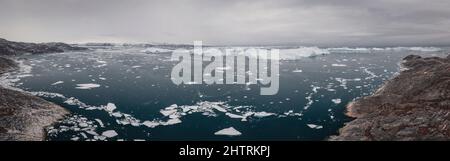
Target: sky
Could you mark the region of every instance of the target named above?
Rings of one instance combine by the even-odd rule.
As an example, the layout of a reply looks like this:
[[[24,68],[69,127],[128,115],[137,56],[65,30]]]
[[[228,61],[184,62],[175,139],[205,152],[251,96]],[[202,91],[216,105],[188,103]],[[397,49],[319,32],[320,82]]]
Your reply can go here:
[[[53,42],[57,41],[71,43],[100,42],[127,43],[178,43],[191,44],[197,40],[201,40],[204,44],[215,45],[294,45],[317,46],[433,46],[450,45],[450,0],[445,0],[0,0],[0,37],[15,41],[38,42]]]

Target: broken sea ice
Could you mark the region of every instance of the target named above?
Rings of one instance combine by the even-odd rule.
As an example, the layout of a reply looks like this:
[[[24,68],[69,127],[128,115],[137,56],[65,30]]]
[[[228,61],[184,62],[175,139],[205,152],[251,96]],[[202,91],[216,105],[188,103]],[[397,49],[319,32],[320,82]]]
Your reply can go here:
[[[218,131],[214,133],[214,135],[218,135],[233,136],[238,136],[242,134],[242,133],[238,131],[234,128],[232,127],[228,127],[230,128],[226,128]]]

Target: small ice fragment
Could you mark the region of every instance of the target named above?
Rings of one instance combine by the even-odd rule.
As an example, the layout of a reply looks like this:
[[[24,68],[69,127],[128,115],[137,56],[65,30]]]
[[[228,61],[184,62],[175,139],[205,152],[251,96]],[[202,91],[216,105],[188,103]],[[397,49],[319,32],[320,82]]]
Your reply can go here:
[[[308,127],[314,129],[322,129],[323,127],[324,126],[312,124],[307,124]]]
[[[187,85],[199,84],[199,83],[191,81],[187,82],[184,83]]]
[[[86,134],[82,132],[83,133],[80,133],[83,138],[86,139],[87,137],[87,135]]]
[[[218,131],[213,134],[216,135],[220,135],[233,136],[237,136],[242,134],[242,133],[238,131],[234,128],[232,127],[228,127],[230,128],[226,128]]]
[[[70,139],[73,141],[77,141],[81,138],[77,137],[75,137]]]
[[[225,113],[225,115],[229,116],[231,118],[236,118],[243,119],[247,117],[245,117],[240,115],[229,113]]]
[[[166,122],[162,124],[164,125],[172,125],[177,124],[182,122],[180,119],[176,118],[172,119],[170,119]]]
[[[106,111],[108,112],[112,112],[117,108],[115,104],[113,103],[108,103],[106,107]]]
[[[76,89],[88,89],[97,88],[101,86],[98,84],[86,83],[88,84],[77,84],[78,88],[77,86]]]
[[[175,114],[168,115],[170,116],[168,117],[172,119],[175,118],[180,118],[181,116],[180,115],[175,113]]]
[[[79,122],[79,127],[85,128],[83,127],[88,127],[88,124],[84,122],[80,123]]]
[[[164,116],[168,116],[178,111],[175,109],[171,109],[169,110],[160,110],[160,113],[164,115]]]
[[[103,131],[102,136],[108,137],[106,138],[111,138],[117,136],[118,135],[116,131],[112,130],[109,130],[104,132]]]
[[[94,131],[90,130],[85,132],[91,135],[95,136],[100,135]],[[83,132],[82,134],[84,134]],[[86,136],[85,138],[87,138]]]
[[[348,65],[344,64],[332,64],[333,67],[346,67]]]
[[[97,63],[106,64],[107,62],[106,61],[98,60],[97,59]]]
[[[332,103],[333,102],[336,104],[340,104],[342,102],[341,99],[332,99]]]
[[[56,82],[50,85],[52,85],[52,86],[64,83],[64,81],[58,81]]]
[[[270,113],[263,111],[261,112],[257,112],[253,114],[254,116],[259,118],[271,116],[276,114],[273,113]]]
[[[111,114],[113,116],[117,118],[119,118],[123,116],[122,113],[118,112],[115,112]]]
[[[177,108],[179,106],[177,104],[174,104],[170,105],[171,106],[164,108],[167,110],[172,110]]]
[[[147,121],[143,122],[143,124],[144,125],[150,128],[153,128],[160,125],[160,123],[159,122],[151,121]]]
[[[225,112],[223,113],[227,112],[227,110],[217,105],[213,105],[213,108],[221,112]]]
[[[101,128],[102,127],[103,129],[104,125],[103,122],[99,119],[95,119],[95,121],[97,121]]]

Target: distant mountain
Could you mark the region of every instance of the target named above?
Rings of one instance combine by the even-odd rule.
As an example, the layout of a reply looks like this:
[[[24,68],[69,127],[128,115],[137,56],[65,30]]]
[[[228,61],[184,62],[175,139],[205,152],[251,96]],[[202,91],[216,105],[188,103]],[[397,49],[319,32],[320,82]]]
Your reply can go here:
[[[0,38],[0,55],[5,55],[9,56],[14,55],[24,54],[28,53],[33,54],[52,53],[56,53],[60,52],[78,50],[86,50],[87,48],[73,46],[63,43],[56,42],[48,43],[33,43],[15,42]]]

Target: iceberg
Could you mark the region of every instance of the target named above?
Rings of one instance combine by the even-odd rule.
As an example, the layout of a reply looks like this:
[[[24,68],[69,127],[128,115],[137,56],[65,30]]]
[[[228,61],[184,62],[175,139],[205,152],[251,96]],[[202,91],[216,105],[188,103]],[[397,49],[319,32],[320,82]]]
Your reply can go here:
[[[88,83],[86,84],[77,84],[78,88],[77,86],[76,89],[91,89],[100,87],[102,85],[96,84]]]
[[[276,114],[274,113],[270,113],[263,111],[261,112],[257,112],[252,115],[259,118],[261,118],[271,116]]]
[[[233,136],[238,136],[242,134],[242,133],[238,131],[234,128],[232,127],[228,127],[230,128],[226,128],[218,131],[214,133],[214,135],[218,135]]]
[[[106,106],[105,110],[108,112],[112,112],[117,108],[115,104],[113,103],[108,103]]]
[[[308,127],[314,129],[322,129],[323,127],[324,126],[312,124],[307,124]]]
[[[112,130],[107,130],[109,131],[104,131],[102,134],[102,136],[109,138],[110,138],[114,137],[118,135],[116,131]]]

